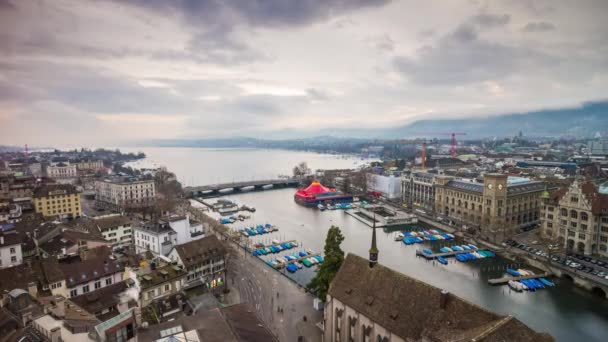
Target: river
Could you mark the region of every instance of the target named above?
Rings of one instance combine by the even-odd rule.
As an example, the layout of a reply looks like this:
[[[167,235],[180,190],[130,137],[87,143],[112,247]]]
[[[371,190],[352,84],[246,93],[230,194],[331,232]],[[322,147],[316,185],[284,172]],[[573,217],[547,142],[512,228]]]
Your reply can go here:
[[[379,260],[383,264],[405,274],[451,292],[474,303],[501,314],[511,314],[538,331],[548,332],[559,341],[605,341],[608,334],[608,302],[574,286],[568,281],[557,279],[558,287],[530,293],[512,293],[507,286],[488,286],[487,279],[502,275],[505,267],[511,262],[501,259],[481,260],[465,263],[451,262],[446,266],[415,257],[416,246],[406,246],[402,243],[394,241],[394,233],[386,233],[378,229]],[[201,185],[227,181],[272,178],[279,174],[289,174],[292,167],[300,161],[306,161],[312,169],[323,169],[355,167],[364,161],[353,157],[344,159],[336,156],[279,150],[162,148],[121,149],[127,151],[144,151],[148,157],[144,160],[133,163],[134,166],[145,167],[164,165],[176,174],[179,180],[188,185]],[[272,239],[295,240],[302,244],[302,248],[322,252],[326,233],[331,225],[339,226],[345,237],[342,247],[344,251],[366,256],[370,245],[372,229],[341,211],[321,211],[300,206],[293,201],[293,188],[231,195],[225,196],[239,203],[254,206],[257,210],[248,221],[232,224],[233,228],[241,228],[247,225],[271,223],[280,227],[278,232],[259,237],[252,238],[253,242],[268,242]],[[306,283],[314,274],[314,268],[305,268],[291,275],[299,283]],[[433,248],[437,249],[440,243],[433,242]]]

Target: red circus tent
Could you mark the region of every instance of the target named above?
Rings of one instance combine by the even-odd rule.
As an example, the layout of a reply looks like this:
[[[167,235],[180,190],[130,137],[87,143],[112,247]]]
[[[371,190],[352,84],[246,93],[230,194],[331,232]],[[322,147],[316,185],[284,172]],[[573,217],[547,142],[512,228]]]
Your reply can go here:
[[[300,197],[309,198],[314,198],[316,195],[326,193],[335,192],[335,190],[324,186],[318,181],[314,180],[311,185],[310,185],[306,188],[298,190],[296,194],[296,196]]]

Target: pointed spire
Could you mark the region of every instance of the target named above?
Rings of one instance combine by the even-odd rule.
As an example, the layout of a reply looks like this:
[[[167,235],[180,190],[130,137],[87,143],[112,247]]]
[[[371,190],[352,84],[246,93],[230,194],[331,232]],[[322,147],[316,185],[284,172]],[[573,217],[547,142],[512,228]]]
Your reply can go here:
[[[372,268],[378,263],[378,250],[376,242],[376,225],[375,210],[374,213],[373,222],[372,235],[372,239],[371,246],[369,252],[369,267]]]

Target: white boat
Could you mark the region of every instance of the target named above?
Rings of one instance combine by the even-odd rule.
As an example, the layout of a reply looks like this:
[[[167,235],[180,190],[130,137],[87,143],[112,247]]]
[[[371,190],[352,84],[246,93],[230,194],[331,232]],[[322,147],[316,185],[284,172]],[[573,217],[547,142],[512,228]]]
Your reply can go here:
[[[523,289],[523,287],[521,283],[511,280],[509,280],[508,285],[510,288],[517,292],[521,292]]]
[[[294,262],[295,266],[299,269],[302,269],[303,267],[303,265],[302,264],[298,262]]]
[[[531,272],[524,269],[518,269],[517,272],[518,272],[523,276],[527,276],[531,275]]]
[[[398,233],[395,237],[395,241],[400,241],[404,239],[404,234],[402,233]]]
[[[315,264],[319,263],[317,262],[319,261],[315,258],[311,257],[307,259],[312,263]]]
[[[279,244],[279,240],[275,239],[273,239],[272,242],[274,244]]]
[[[327,208],[322,204],[318,204],[317,207],[319,210],[323,211]]]

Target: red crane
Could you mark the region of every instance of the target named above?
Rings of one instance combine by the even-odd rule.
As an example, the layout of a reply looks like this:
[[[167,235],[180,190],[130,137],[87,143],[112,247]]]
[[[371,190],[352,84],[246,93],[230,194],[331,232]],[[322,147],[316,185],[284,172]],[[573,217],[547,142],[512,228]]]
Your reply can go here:
[[[457,133],[453,132],[449,133],[442,132],[438,133],[427,133],[424,135],[430,135],[428,136],[437,135],[450,135],[451,137],[451,157],[454,158],[456,157],[456,153],[455,149],[456,143],[456,135],[463,136],[463,135],[467,135],[467,133]]]

